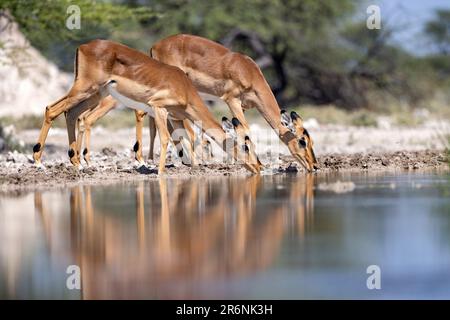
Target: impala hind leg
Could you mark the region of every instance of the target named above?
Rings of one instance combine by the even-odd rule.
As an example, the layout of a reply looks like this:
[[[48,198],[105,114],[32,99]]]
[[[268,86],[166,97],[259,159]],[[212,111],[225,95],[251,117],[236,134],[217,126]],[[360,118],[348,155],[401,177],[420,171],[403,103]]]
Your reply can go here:
[[[135,153],[135,159],[140,163],[138,164],[142,165],[145,163],[142,153],[142,136],[143,124],[145,117],[147,113],[139,110],[135,110],[136,124],[136,141],[133,147],[133,149]]]
[[[33,146],[33,157],[37,165],[41,165],[41,158],[48,132],[52,124],[53,120],[57,118],[60,114],[69,110],[86,99],[92,96],[92,89],[88,87],[88,89],[82,90],[78,89],[78,85],[76,83],[72,88],[68,95],[65,96],[51,105],[46,107],[43,123],[37,143]]]
[[[154,144],[156,136],[157,131],[156,128],[155,120],[153,117],[149,116],[149,127],[150,143],[149,150],[148,159],[153,161],[154,159]]]
[[[41,158],[48,132],[54,119],[58,117],[62,113],[65,111],[69,100],[68,96],[65,96],[53,104],[49,106],[47,106],[44,114],[44,118],[39,137],[37,142],[33,148],[33,157],[36,164],[41,165]]]
[[[158,174],[163,174],[165,170],[165,166],[167,151],[168,144],[170,140],[170,135],[167,124],[168,114],[167,110],[161,107],[154,107],[155,113],[155,122],[158,132],[160,140],[160,149],[161,147],[159,165],[158,170]]]
[[[66,118],[66,122],[69,139],[69,149],[68,153],[71,163],[75,166],[80,166],[80,155],[77,148],[77,144],[75,130],[76,124],[81,114],[87,110],[93,108],[97,105],[101,98],[100,94],[96,93],[78,104],[73,108],[68,111]]]

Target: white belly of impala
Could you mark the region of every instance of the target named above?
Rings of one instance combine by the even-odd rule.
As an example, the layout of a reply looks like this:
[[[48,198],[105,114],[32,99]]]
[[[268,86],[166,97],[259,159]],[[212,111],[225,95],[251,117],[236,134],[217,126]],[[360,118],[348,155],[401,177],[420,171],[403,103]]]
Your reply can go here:
[[[154,118],[155,114],[153,108],[146,104],[129,98],[128,97],[123,95],[116,90],[116,84],[113,82],[109,82],[111,83],[106,84],[106,89],[109,94],[115,99],[121,103],[125,106],[129,108],[146,112],[148,115]]]

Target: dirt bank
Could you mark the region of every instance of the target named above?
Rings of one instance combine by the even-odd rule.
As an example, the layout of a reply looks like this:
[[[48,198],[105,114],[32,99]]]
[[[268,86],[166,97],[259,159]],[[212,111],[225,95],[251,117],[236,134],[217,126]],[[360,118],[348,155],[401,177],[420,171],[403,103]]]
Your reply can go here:
[[[80,183],[99,184],[121,181],[152,179],[157,179],[158,175],[154,165],[137,166],[131,155],[125,152],[117,153],[105,147],[101,152],[93,152],[92,157],[92,165],[79,170],[71,165],[68,160],[63,158],[45,161],[45,169],[38,168],[31,163],[29,155],[18,153],[0,154],[0,191],[5,192],[20,189],[43,187],[61,187]],[[404,151],[385,153],[352,154],[348,155],[338,154],[326,154],[319,157],[320,170],[317,174],[335,171],[378,171],[436,169],[448,169],[444,151]],[[167,168],[166,175],[172,177],[216,176],[239,175],[247,175],[247,171],[239,164],[226,164],[212,163],[194,168],[186,167],[176,158]],[[282,156],[278,164],[265,168],[263,174],[303,174],[304,170],[297,165],[290,156]]]

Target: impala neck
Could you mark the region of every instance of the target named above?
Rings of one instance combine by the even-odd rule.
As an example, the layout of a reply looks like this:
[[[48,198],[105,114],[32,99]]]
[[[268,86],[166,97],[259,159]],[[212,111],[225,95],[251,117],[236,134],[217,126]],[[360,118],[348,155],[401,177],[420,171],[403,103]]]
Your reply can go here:
[[[256,107],[261,114],[273,129],[277,132],[279,136],[283,136],[289,129],[282,125],[281,121],[280,108],[269,86],[265,80],[259,84],[255,85],[255,90],[260,100]]]

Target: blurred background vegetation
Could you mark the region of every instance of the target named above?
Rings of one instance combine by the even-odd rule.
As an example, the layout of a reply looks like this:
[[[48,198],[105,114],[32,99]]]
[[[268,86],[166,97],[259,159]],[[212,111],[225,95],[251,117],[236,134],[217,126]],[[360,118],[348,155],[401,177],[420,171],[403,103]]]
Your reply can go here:
[[[399,124],[414,124],[420,117],[414,116],[414,110],[426,110],[450,119],[450,8],[437,9],[421,32],[430,45],[425,54],[413,54],[391,40],[401,26],[382,20],[382,27],[379,31],[366,29],[366,16],[367,1],[349,0],[332,1],[322,0],[207,0],[115,0],[109,1],[77,0],[0,0],[0,10],[9,11],[33,46],[64,70],[72,73],[75,48],[80,44],[96,38],[106,38],[118,41],[147,52],[153,42],[172,34],[187,33],[203,36],[219,42],[234,50],[248,54],[260,65],[281,106],[299,109],[305,115],[319,117],[319,122],[344,122],[357,125],[372,125],[375,121],[373,114],[383,113],[396,115]],[[70,4],[77,4],[81,10],[81,30],[65,29],[66,9]],[[352,117],[343,117],[344,112]]]

